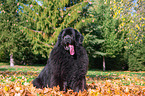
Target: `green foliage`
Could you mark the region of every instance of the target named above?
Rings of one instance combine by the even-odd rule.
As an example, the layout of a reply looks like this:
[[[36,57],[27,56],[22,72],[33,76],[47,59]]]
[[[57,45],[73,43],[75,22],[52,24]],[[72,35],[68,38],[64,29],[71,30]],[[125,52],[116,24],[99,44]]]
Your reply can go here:
[[[9,57],[7,56],[9,56],[9,52],[7,52],[7,50],[3,48],[4,49],[0,49],[0,62],[8,62],[9,61]]]
[[[134,52],[130,53],[128,60],[129,68],[130,71],[145,71],[145,45],[140,45],[142,46],[138,46],[138,47]]]
[[[95,31],[96,29],[95,33],[100,33],[100,35],[96,34],[94,35],[98,38],[104,40],[104,41],[102,44],[98,45],[97,50],[99,50],[102,52],[106,53],[106,66],[108,66],[107,69],[126,69],[126,68],[131,66],[132,65],[131,62],[135,64],[139,61],[134,62],[132,58],[131,59],[133,53],[134,54],[136,54],[136,50],[141,50],[140,45],[143,45],[144,31],[144,15],[143,8],[144,10],[143,4],[144,4],[143,0],[142,0],[135,2],[126,0],[116,1],[118,0],[111,1],[113,0],[106,0],[100,1],[102,0],[97,0],[92,3],[92,7],[89,10],[89,15],[93,16],[95,18],[94,22],[95,21],[93,29],[92,28],[93,23],[91,26],[90,31],[91,33],[96,27]],[[103,59],[99,57],[93,59],[96,59],[93,63],[99,62],[98,63],[102,62],[102,60],[97,60],[99,59]],[[138,58],[139,55],[133,55],[135,57],[133,58]],[[144,63],[143,59],[141,59],[142,64]],[[137,65],[142,67],[142,65],[139,64]],[[88,47],[92,50],[94,48]],[[92,44],[94,42],[96,42],[92,40]],[[101,64],[95,64],[98,66]],[[93,38],[94,38],[94,36],[90,36]],[[129,63],[129,65],[125,65],[128,63]],[[92,58],[89,59],[92,61]]]
[[[84,40],[83,44],[87,51],[90,61],[89,68],[97,68],[102,69],[102,57],[100,56],[105,56],[106,62],[106,69],[110,70],[119,69],[117,70],[129,68],[129,70],[136,71],[140,70],[144,70],[144,58],[145,60],[144,51],[144,43],[145,33],[144,35],[145,27],[145,23],[144,0],[133,1],[131,0],[95,0],[91,1],[73,0],[27,0],[1,0],[0,3],[0,61],[8,61],[9,54],[13,54],[16,63],[20,63],[22,62],[26,64],[38,63],[43,61],[46,62],[46,60],[57,39],[59,32],[63,29],[67,27],[71,27],[75,28],[81,32],[84,36]]]
[[[94,3],[93,1],[92,6],[89,11],[90,11],[90,16],[91,14],[94,18],[95,16],[94,26],[92,27],[96,28],[95,31],[96,35],[97,33],[98,38],[104,40],[104,41],[101,45],[101,49],[105,54],[106,52],[106,55],[110,57],[114,57],[120,53],[118,52],[121,52],[123,48],[124,41],[124,37],[123,32],[118,32],[118,27],[119,21],[116,17],[114,20],[113,15],[112,9],[111,11],[110,9],[112,8],[112,4],[110,3],[111,1],[94,0]],[[89,29],[93,31],[94,29],[92,30],[91,28]]]
[[[6,0],[4,1],[0,1],[1,6],[0,21],[1,21],[0,24],[1,28],[0,26],[0,49],[1,53],[0,57],[0,61],[9,61],[9,55],[13,53],[15,64],[29,64],[36,63],[37,60],[38,62],[38,58],[41,58],[38,63],[42,60],[44,60],[46,64],[46,60],[43,59],[41,55],[37,56],[34,55],[32,49],[33,45],[31,45],[30,40],[26,38],[25,34],[24,33],[20,31],[19,26],[23,21],[20,20],[20,17],[18,13],[19,4],[18,1],[12,0]]]
[[[85,25],[85,18],[84,17],[82,22],[82,19],[81,14],[83,14],[83,9],[87,4],[88,6],[88,2],[84,1],[80,1],[80,3],[77,3],[72,6],[68,7],[65,6],[68,4],[69,4],[68,0],[53,0],[53,2],[49,0],[44,0],[38,1],[43,5],[38,4],[38,2],[32,0],[30,1],[29,1],[28,5],[26,5],[22,3],[19,2],[21,8],[20,12],[19,12],[22,17],[21,18],[22,21],[24,21],[21,25],[21,30],[26,34],[28,39],[32,41],[31,43],[33,44],[33,50],[35,54],[41,54],[44,56],[42,57],[47,57],[49,54],[54,45],[61,30],[67,27],[72,27],[78,29],[82,27],[79,25]],[[86,19],[87,21],[86,22],[90,21],[87,19]]]
[[[17,50],[16,44],[14,43],[16,38],[20,36],[19,35],[18,33],[20,32],[18,29],[18,14],[17,12],[18,6],[16,6],[16,1],[14,0],[3,0],[5,1],[0,1],[0,12],[1,10],[0,17],[0,27],[1,25],[0,30],[0,50],[4,48],[5,49],[6,47],[10,54],[12,54],[14,52],[18,51]]]
[[[26,39],[26,35],[22,33],[20,33],[19,38],[16,39],[14,43],[17,44],[17,50],[19,50],[19,51],[12,53],[14,54],[14,58],[15,64],[22,64],[26,65],[39,64],[39,63],[42,64],[46,64],[47,60],[47,58],[43,58],[41,54],[37,54],[37,55],[34,54],[32,48],[33,48],[33,44],[32,46],[30,42],[32,41]]]
[[[114,20],[113,16],[113,12],[114,11],[110,10],[112,6],[111,2],[110,4],[111,1],[112,0],[108,1],[101,1],[100,0],[101,4],[100,3],[97,9],[98,10],[98,14],[101,14],[102,17],[101,18],[102,24],[99,25],[101,25],[101,29],[100,27],[102,37],[106,40],[105,41],[101,47],[102,51],[108,54],[107,55],[107,56],[115,58],[113,57],[115,57],[122,51],[124,42],[124,38],[122,37],[124,37],[123,32],[119,32],[118,29],[119,19],[115,18]]]
[[[123,32],[118,32],[119,19],[115,18],[114,20],[113,15],[113,11],[109,9],[111,9],[113,5],[109,2],[111,2],[111,0],[107,1],[97,0],[93,0],[92,3],[91,7],[88,10],[89,15],[92,19],[93,17],[92,23],[88,24],[84,29],[85,29],[85,36],[84,45],[89,55],[90,65],[88,66],[92,67],[90,66],[94,67],[96,65],[96,67],[102,65],[102,60],[97,60],[99,59],[103,59],[99,56],[104,56],[108,58],[111,57],[112,58],[116,58],[117,60],[116,56],[117,56],[122,52],[123,48],[124,40],[124,36]],[[108,65],[108,67],[111,66],[115,69],[116,67],[112,66],[115,65],[111,63],[111,64]],[[110,61],[106,61],[106,63],[108,62]],[[106,59],[108,60],[110,59]],[[114,61],[116,61],[115,59]]]
[[[80,30],[85,32],[82,33],[86,34],[84,36],[84,40],[83,45],[85,48],[88,54],[89,60],[89,68],[96,68],[97,64],[96,62],[95,62],[97,57],[103,56],[106,55],[106,54],[100,51],[100,48],[101,44],[105,41],[103,39],[99,39],[99,35],[100,31],[98,29],[95,25],[94,23],[90,23],[92,24],[87,24],[89,25],[84,28],[86,30]]]
[[[144,14],[143,9],[144,11],[144,6],[143,6],[145,3],[143,0],[134,1],[136,2],[125,0],[126,1],[121,0],[119,4],[119,1],[118,3],[114,2],[114,7],[111,9],[115,11],[114,18],[120,18],[120,22],[121,21],[119,25],[119,32],[124,32],[124,47],[125,51],[124,56],[126,58],[124,58],[128,63],[129,70],[134,71],[144,70],[144,55],[143,57],[144,49],[144,43],[143,41],[145,37],[144,36],[145,25],[143,24],[145,23],[144,19]]]
[[[84,46],[86,49],[89,55],[90,53],[92,58],[93,56],[95,59],[97,55],[102,55],[102,56],[106,54],[102,52],[99,52],[98,48],[99,49],[98,45],[104,42],[104,40],[100,39],[98,39],[97,34],[93,34],[98,32],[95,31],[97,30],[92,30],[89,28],[85,28],[86,30],[85,29],[86,34],[84,38]]]

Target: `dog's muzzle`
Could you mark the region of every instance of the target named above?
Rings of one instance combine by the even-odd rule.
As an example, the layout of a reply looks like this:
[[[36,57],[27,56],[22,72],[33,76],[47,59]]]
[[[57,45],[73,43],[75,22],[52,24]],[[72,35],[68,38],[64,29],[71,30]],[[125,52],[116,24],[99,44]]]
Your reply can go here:
[[[72,37],[68,35],[67,35],[64,37],[65,47],[64,47],[66,51],[67,49],[70,53],[70,55],[74,55],[75,53],[74,49],[74,45],[72,44],[73,42],[72,41]]]

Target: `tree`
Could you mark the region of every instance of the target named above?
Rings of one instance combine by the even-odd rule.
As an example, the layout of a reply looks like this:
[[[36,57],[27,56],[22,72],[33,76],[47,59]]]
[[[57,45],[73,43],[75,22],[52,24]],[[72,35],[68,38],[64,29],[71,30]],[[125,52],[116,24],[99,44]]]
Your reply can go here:
[[[7,49],[9,53],[10,57],[10,66],[14,66],[14,64],[13,53],[16,52],[17,48],[16,46],[18,45],[14,42],[16,41],[18,36],[19,36],[19,32],[20,32],[18,28],[18,12],[17,14],[18,7],[16,1],[17,0],[3,0],[5,1],[0,1],[0,12],[1,10],[0,17],[0,46],[1,44],[0,49]]]
[[[90,29],[90,33],[92,30],[95,34],[93,35],[96,36],[99,40],[100,38],[101,42],[99,46],[98,44],[98,50],[100,50],[101,54],[99,55],[103,56],[103,69],[105,72],[105,57],[109,57],[114,58],[122,51],[124,42],[124,35],[123,33],[118,31],[118,27],[120,22],[119,21],[117,18],[113,18],[114,12],[115,11],[111,10],[112,6],[113,6],[111,2],[113,1],[109,0],[94,0],[92,4],[92,6],[89,11],[91,16],[93,16],[95,18],[93,22],[94,22],[94,26],[90,25],[94,28]],[[94,36],[90,37],[93,38],[93,37]],[[93,41],[92,43],[94,43]]]
[[[85,6],[89,5],[90,4],[86,1],[81,1],[78,3],[74,3],[73,5],[69,5],[69,7],[65,7],[67,6],[69,2],[68,1],[70,0],[42,0],[38,2],[39,1],[30,0],[28,5],[24,4],[19,2],[19,3],[21,7],[20,12],[19,12],[22,18],[20,19],[23,21],[24,21],[21,25],[21,30],[26,34],[28,39],[32,41],[34,53],[37,54],[39,53],[43,55],[43,57],[47,57],[54,45],[57,39],[59,32],[63,29],[67,27],[73,27],[80,30],[81,26],[85,25],[89,22],[91,18],[87,19],[84,16],[83,10]]]
[[[88,25],[81,29],[83,30],[81,30],[84,34],[84,39],[83,46],[85,47],[88,54],[89,59],[90,63],[89,64],[89,68],[95,68],[96,66],[95,60],[97,58],[95,57],[102,56],[106,55],[106,53],[101,52],[100,48],[101,44],[105,41],[102,39],[100,39],[100,31],[98,30],[98,26],[97,28],[95,21],[94,23],[94,19],[93,22],[88,24]]]
[[[134,64],[140,64],[137,62],[139,61],[134,58],[142,58],[137,56],[139,56],[134,54],[140,54],[143,49],[142,50],[144,43],[143,41],[144,37],[145,24],[144,20],[145,20],[144,16],[145,16],[144,12],[145,6],[144,8],[145,3],[144,0],[122,0],[118,2],[116,1],[112,2],[114,6],[113,5],[112,11],[113,9],[115,14],[112,16],[115,18],[119,18],[120,22],[118,30],[120,31],[118,32],[123,32],[124,34],[124,45],[125,53],[124,58],[125,56],[126,61],[128,61],[129,70],[138,70],[139,67],[134,67],[133,69]],[[143,62],[145,61],[140,61]],[[139,55],[141,56],[143,55]],[[133,64],[132,62],[133,60]],[[140,66],[142,66],[141,64]]]

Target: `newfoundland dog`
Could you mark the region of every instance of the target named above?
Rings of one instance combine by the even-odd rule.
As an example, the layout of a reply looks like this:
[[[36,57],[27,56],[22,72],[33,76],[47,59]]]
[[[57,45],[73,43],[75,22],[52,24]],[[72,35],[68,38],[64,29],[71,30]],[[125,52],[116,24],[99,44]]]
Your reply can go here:
[[[71,89],[75,91],[75,92],[79,92],[79,90],[84,91],[82,90],[87,89],[86,86],[86,80],[85,78],[87,71],[88,64],[89,62],[87,54],[85,48],[82,46],[83,38],[82,34],[77,31],[76,29],[71,28],[67,28],[63,30],[59,33],[58,40],[56,44],[50,54],[50,58],[49,58],[48,62],[37,78],[33,80],[33,85],[37,88],[41,88],[48,87],[52,88],[55,86],[59,85],[61,91],[62,90],[67,91],[67,89]]]

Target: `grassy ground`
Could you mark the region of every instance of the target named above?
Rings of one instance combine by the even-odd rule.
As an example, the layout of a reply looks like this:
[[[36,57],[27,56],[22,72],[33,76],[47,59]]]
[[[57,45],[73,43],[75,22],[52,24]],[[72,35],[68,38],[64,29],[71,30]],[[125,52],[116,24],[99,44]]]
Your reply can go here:
[[[96,94],[102,94],[100,95],[107,94],[115,94],[113,95],[122,94],[132,95],[130,94],[136,95],[141,94],[145,95],[145,72],[138,72],[120,71],[107,71],[103,72],[103,71],[92,70],[88,70],[87,76],[86,77],[88,88],[89,89],[91,93],[87,93],[87,94],[91,95],[95,94],[97,96]],[[8,93],[10,89],[8,86],[8,88],[6,87],[5,86],[13,84],[17,86],[18,81],[20,84],[21,82],[21,86],[28,84],[31,84],[31,81],[38,76],[39,72],[43,69],[44,66],[21,66],[15,65],[15,67],[10,67],[8,63],[0,63],[0,91],[2,87],[3,88],[0,92],[0,93],[5,91]],[[115,93],[116,88],[118,88],[119,86],[119,90]],[[139,93],[135,93],[138,91],[137,90],[141,92]],[[101,91],[103,90],[107,89],[106,90],[108,91]],[[123,92],[121,93],[116,93],[118,92]],[[31,86],[29,85],[28,85],[29,87]],[[138,89],[136,89],[137,87]],[[105,93],[106,92],[108,93]]]
[[[134,81],[129,81],[134,78],[135,78],[142,81],[145,81],[145,72],[137,72],[121,71],[104,71],[106,72],[95,70],[88,70],[86,78],[87,78],[87,82],[90,83],[94,82],[95,80],[99,81],[110,80],[120,80],[124,83],[122,84],[128,85],[132,82]],[[8,63],[0,63],[0,70],[1,74],[6,73],[4,72],[14,73],[12,72],[19,73],[23,73],[22,75],[26,76],[24,75],[26,74],[27,76],[27,73],[31,73],[32,75],[34,73],[38,75],[43,68],[45,66],[23,66],[15,65],[15,67],[10,67]],[[137,85],[142,85],[144,86],[145,84],[141,82],[133,82]],[[30,76],[34,78],[36,77],[34,76]]]

